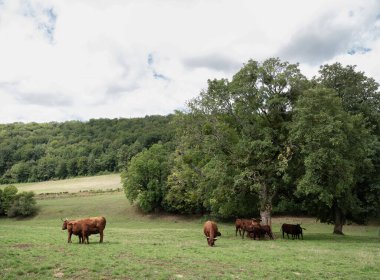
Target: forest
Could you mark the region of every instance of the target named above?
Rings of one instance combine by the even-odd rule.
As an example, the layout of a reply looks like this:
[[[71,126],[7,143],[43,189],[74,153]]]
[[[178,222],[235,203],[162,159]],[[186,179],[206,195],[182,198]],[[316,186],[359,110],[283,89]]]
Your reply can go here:
[[[2,184],[41,181],[115,172],[121,172],[124,189],[127,198],[145,212],[165,211],[174,213],[211,215],[220,218],[261,216],[263,223],[270,223],[272,214],[313,215],[323,222],[334,223],[334,233],[343,234],[343,224],[352,221],[365,224],[371,217],[380,217],[380,102],[379,85],[375,80],[356,70],[356,66],[344,66],[339,63],[321,66],[317,76],[307,80],[297,65],[275,58],[270,58],[262,62],[250,60],[230,79],[209,79],[207,88],[187,104],[186,110],[166,116],[151,116],[133,119],[94,119],[85,122],[71,121],[60,123],[17,123],[0,125],[0,176]]]
[[[166,143],[173,138],[174,132],[169,126],[172,116],[148,116],[144,118],[126,119],[92,119],[86,122],[76,121],[71,121],[60,123],[22,123],[0,124],[0,183],[5,184],[42,181],[117,172],[121,171],[124,165],[136,154],[155,143],[160,142]]]

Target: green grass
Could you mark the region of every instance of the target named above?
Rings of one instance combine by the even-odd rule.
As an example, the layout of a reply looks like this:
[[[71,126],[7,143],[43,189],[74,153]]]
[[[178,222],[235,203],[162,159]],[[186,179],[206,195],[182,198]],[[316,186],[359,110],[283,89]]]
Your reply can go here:
[[[380,245],[379,226],[344,226],[345,236],[335,236],[331,234],[333,226],[317,223],[315,219],[284,217],[274,219],[273,229],[277,240],[255,241],[236,237],[233,223],[218,223],[222,235],[216,242],[216,247],[208,247],[202,232],[202,225],[204,221],[200,218],[190,218],[167,215],[143,215],[130,205],[121,191],[92,196],[39,200],[40,212],[36,217],[25,219],[0,219],[0,279],[328,279],[380,279]],[[99,235],[90,235],[90,245],[78,244],[78,238],[73,238],[73,244],[67,244],[67,232],[61,230],[61,217],[75,218],[102,215],[108,218],[103,245],[98,243]],[[303,240],[294,240],[282,239],[279,232],[280,226],[283,222],[301,222],[306,229]]]

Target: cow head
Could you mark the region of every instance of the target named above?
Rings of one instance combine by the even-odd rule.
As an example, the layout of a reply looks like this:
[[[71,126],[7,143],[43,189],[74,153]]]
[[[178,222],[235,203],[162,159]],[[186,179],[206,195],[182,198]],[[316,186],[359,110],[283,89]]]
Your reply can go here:
[[[68,225],[68,221],[69,222],[67,218],[64,220],[61,218],[62,222],[63,220],[62,230],[66,230]]]
[[[215,242],[217,239],[218,238],[214,238],[206,237],[208,242],[209,246],[214,246]]]

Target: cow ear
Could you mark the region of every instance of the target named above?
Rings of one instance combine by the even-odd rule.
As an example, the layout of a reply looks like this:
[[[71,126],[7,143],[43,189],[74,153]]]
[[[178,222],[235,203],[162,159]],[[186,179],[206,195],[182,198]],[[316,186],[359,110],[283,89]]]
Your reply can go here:
[[[206,236],[207,239],[210,239],[208,238],[210,237]]]

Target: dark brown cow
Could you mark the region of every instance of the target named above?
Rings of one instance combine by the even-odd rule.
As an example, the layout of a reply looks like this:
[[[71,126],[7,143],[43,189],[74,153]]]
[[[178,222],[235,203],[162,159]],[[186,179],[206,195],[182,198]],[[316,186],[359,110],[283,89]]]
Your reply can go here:
[[[207,239],[208,245],[210,246],[214,246],[216,239],[217,241],[217,236],[221,236],[221,234],[218,230],[217,224],[215,222],[211,221],[206,221],[204,225],[204,233]]]
[[[71,238],[71,234],[80,234],[82,238],[83,243],[85,243],[89,244],[89,235],[94,234],[100,234],[100,241],[98,242],[102,243],[103,241],[104,230],[106,225],[106,219],[103,217],[93,217],[89,218],[72,221],[66,223],[66,228],[68,228],[69,235],[69,239]],[[63,227],[64,229],[65,224],[66,220]],[[69,229],[70,227],[70,231],[69,233]]]
[[[261,225],[260,230],[260,237],[265,237],[263,236],[268,235],[270,239],[274,239],[272,231],[270,226],[268,225]]]
[[[300,235],[301,236],[303,240],[303,235],[302,230],[304,229],[305,231],[305,228],[303,228],[299,225],[301,224],[283,224],[281,228],[283,237],[284,239],[284,234],[286,233],[289,240],[289,234],[293,235],[292,236],[292,239],[297,238],[295,239],[300,239]]]

